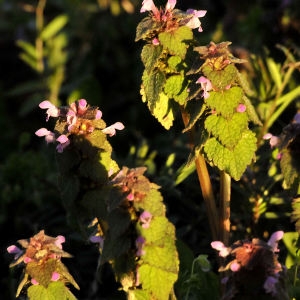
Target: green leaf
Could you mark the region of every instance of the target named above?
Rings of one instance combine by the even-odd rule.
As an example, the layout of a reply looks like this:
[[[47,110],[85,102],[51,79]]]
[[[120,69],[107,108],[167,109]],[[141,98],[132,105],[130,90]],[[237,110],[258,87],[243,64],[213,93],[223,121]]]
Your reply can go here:
[[[57,266],[57,272],[65,279],[62,281],[70,283],[78,290],[80,289],[78,285],[73,277],[69,272],[69,271],[65,265],[60,261],[57,261],[56,268]]]
[[[140,41],[138,40],[150,38],[152,37],[150,36],[154,37],[154,35],[153,33],[161,27],[160,23],[155,21],[150,17],[145,17],[147,18],[142,19],[140,23],[138,25],[136,31],[136,36],[135,41]]]
[[[167,79],[164,87],[164,91],[169,98],[174,98],[175,101],[181,105],[184,105],[188,96],[188,94],[186,86],[186,81],[184,76],[182,75],[175,75],[171,76]]]
[[[243,103],[244,103],[246,107],[246,111],[250,120],[251,121],[256,124],[260,126],[262,126],[262,124],[256,112],[256,111],[248,97],[247,98],[244,94],[243,99]]]
[[[155,215],[151,221],[150,226],[149,228],[145,229],[143,229],[141,233],[146,240],[147,245],[154,245],[163,248],[166,243],[168,243],[168,240],[172,239],[175,233],[174,227],[168,220],[165,216],[157,216]],[[158,264],[162,265],[163,260],[160,262],[157,261]],[[152,255],[148,253],[147,253],[147,255]],[[159,258],[157,259],[161,259],[163,258]],[[154,261],[153,264],[155,265]]]
[[[64,283],[59,281],[57,282],[51,282],[48,287],[47,290],[48,290],[48,294],[53,296],[55,298],[53,299],[57,299],[64,300],[62,299],[71,300],[76,300],[76,298],[64,284]]]
[[[293,210],[292,212],[291,219],[294,223],[295,222],[296,231],[299,233],[300,233],[300,197],[297,197],[293,199],[292,206]]]
[[[280,160],[280,165],[284,180],[288,188],[291,188],[294,184],[295,183],[297,189],[300,183],[300,168],[299,151],[293,151],[288,149],[284,149],[282,152],[282,156]]]
[[[171,56],[170,58],[169,56],[168,63],[168,67],[174,72],[180,71],[179,68],[180,64],[181,66],[182,59],[178,56]]]
[[[202,71],[205,76],[206,77],[210,80],[214,88],[218,90],[222,90],[226,89],[226,87],[234,83],[237,78],[238,72],[238,71],[234,65],[235,64],[230,64],[223,69],[219,70],[215,70],[212,66],[208,65],[203,66]]]
[[[164,46],[163,47],[167,49],[171,55],[175,55],[184,58],[186,54],[188,46],[187,42],[193,39],[193,33],[191,29],[186,26],[182,26],[175,30],[162,32],[158,35],[160,43]]]
[[[44,286],[40,285],[32,285],[28,288],[27,292],[28,298],[31,300],[55,300],[55,299],[51,294],[50,297],[47,290]]]
[[[158,59],[160,56],[162,52],[162,46],[156,46],[152,44],[147,44],[142,48],[141,58],[147,72],[152,72],[154,68],[157,64],[158,63]]]
[[[231,119],[225,119],[224,117],[214,114],[207,117],[205,121],[205,127],[208,131],[210,133],[214,136],[226,147],[230,149],[233,149],[239,141],[241,137],[243,131],[247,129],[248,125],[248,118],[246,113],[235,113]]]
[[[40,35],[41,39],[45,41],[51,38],[59,32],[65,26],[68,21],[68,16],[66,15],[59,15],[50,22],[42,31]]]
[[[242,100],[243,92],[241,88],[237,87],[232,87],[231,89],[225,90],[221,92],[211,92],[209,93],[209,97],[205,100],[207,104],[211,109],[216,111],[217,114],[221,114],[223,117],[228,118],[232,117],[235,112],[238,105],[238,104],[243,102]]]
[[[256,149],[256,138],[253,132],[249,130],[243,132],[241,139],[233,150],[230,150],[221,144],[216,138],[212,138],[208,139],[204,146],[204,151],[210,164],[217,167],[219,170],[223,170],[236,180],[239,180],[246,168],[251,162],[254,157]]]
[[[149,292],[148,292],[144,290],[137,289],[133,290],[128,290],[128,299],[137,300],[151,300],[151,296],[150,296]]]
[[[160,96],[163,86],[165,83],[165,76],[162,72],[158,71],[153,72],[149,73],[145,70],[144,69],[142,80],[143,84],[143,88],[145,93],[146,100],[149,108],[152,114],[154,109],[157,105],[157,102],[160,101]]]
[[[171,273],[162,269],[146,264],[141,265],[138,270],[140,277],[140,281],[142,285],[143,290],[150,291],[152,300],[169,300],[169,295],[172,289],[174,283],[177,279],[177,274]]]
[[[34,45],[30,43],[23,40],[17,40],[16,44],[28,55],[32,57],[32,58],[36,60],[36,49]]]
[[[152,113],[166,130],[170,129],[173,124],[175,112],[175,110],[174,106],[169,98],[164,93],[160,93],[159,98],[156,102],[153,110]]]
[[[183,131],[183,133],[191,129],[195,124],[201,117],[207,109],[207,107],[202,100],[197,100],[193,101],[189,101],[186,106],[186,110],[189,115],[190,115],[189,122],[186,127]]]
[[[56,269],[56,260],[52,259],[50,259],[42,264],[32,261],[34,262],[29,262],[26,266],[26,271],[30,276],[30,277],[35,279],[40,284],[46,287],[47,287],[51,280],[52,274]]]
[[[40,285],[33,285],[28,288],[28,298],[31,300],[58,300],[56,299],[63,300],[75,300],[76,298],[68,289],[64,284],[63,282],[51,282],[48,287],[49,288],[46,288]]]

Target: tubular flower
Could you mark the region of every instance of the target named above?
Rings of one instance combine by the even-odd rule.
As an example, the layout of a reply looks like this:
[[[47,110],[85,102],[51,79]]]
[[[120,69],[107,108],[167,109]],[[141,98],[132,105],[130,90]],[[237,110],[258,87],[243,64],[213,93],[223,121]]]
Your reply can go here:
[[[122,130],[124,129],[124,125],[120,122],[117,122],[112,125],[102,130],[102,132],[109,135],[110,136],[112,136],[116,134],[116,130]]]
[[[139,219],[141,223],[143,228],[145,229],[149,228],[152,217],[152,214],[150,213],[151,212],[145,211],[140,215]]]
[[[201,26],[201,23],[199,19],[200,18],[205,16],[207,11],[205,10],[199,10],[189,9],[188,8],[187,13],[193,15],[191,19],[190,20],[186,25],[188,27],[192,29],[194,29],[198,28],[199,33],[200,32],[204,31],[203,30]]]
[[[40,137],[44,136],[45,137],[45,141],[48,143],[46,144],[50,143],[54,143],[56,139],[55,140],[55,135],[54,133],[50,131],[45,128],[42,128],[38,130],[35,133],[36,135]]]
[[[209,93],[208,93],[211,89],[212,91],[212,85],[210,80],[203,76],[199,76],[201,77],[196,81],[196,83],[200,83],[201,85],[201,87],[203,91],[202,95],[204,99],[207,99],[209,97]]]
[[[59,122],[56,122],[55,133],[45,128],[41,128],[34,133],[40,137],[45,137],[46,143],[52,143],[56,142],[58,143],[56,148],[57,152],[62,153],[66,147],[70,144],[72,140],[69,136],[82,135],[86,136],[92,133],[95,129],[102,130],[102,132],[111,136],[116,135],[116,130],[120,130],[124,129],[124,125],[120,121],[114,124],[105,128],[105,122],[101,119],[102,113],[97,107],[89,106],[85,99],[81,99],[72,103],[68,106],[64,106],[57,108],[48,101],[41,102],[39,106],[43,109],[47,109],[47,121],[50,116],[59,118]]]
[[[58,117],[60,114],[60,109],[58,108],[50,102],[46,100],[39,104],[39,107],[43,109],[47,109],[46,114],[47,114],[46,121],[48,121],[50,117]]]
[[[222,242],[218,241],[212,242],[210,246],[219,251],[219,256],[228,257],[227,264],[219,269],[219,271],[229,271],[225,281],[223,282],[226,296],[224,299],[241,299],[255,297],[262,299],[268,294],[272,294],[272,299],[279,300],[289,300],[287,289],[285,285],[285,279],[286,275],[285,268],[279,263],[277,255],[279,251],[278,247],[278,243],[284,235],[284,231],[277,231],[272,234],[268,242],[255,238],[251,240],[241,240],[234,243],[227,249]]]

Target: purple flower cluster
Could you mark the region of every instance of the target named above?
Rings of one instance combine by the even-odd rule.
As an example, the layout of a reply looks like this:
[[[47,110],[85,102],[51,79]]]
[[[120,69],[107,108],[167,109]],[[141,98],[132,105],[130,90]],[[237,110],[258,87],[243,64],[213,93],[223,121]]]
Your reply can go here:
[[[62,256],[69,257],[70,255],[62,250],[62,245],[65,241],[65,237],[60,235],[56,237],[52,237],[45,235],[43,230],[28,240],[22,240],[18,241],[24,249],[20,249],[17,245],[12,245],[7,248],[8,253],[14,254],[14,261],[13,265],[24,263],[26,265],[30,263],[34,263],[42,269],[49,259],[60,260]],[[61,275],[60,275],[58,270],[53,271],[51,276],[50,281],[58,281]],[[33,285],[39,284],[38,280],[32,276],[30,280]]]
[[[151,13],[153,19],[157,22],[162,23],[162,27],[166,30],[171,30],[175,28],[179,25],[183,25],[188,27],[192,29],[198,29],[199,32],[202,32],[203,30],[201,26],[200,18],[205,16],[207,10],[200,10],[188,9],[186,12],[187,17],[185,22],[182,24],[177,23],[173,12],[177,1],[175,0],[168,0],[166,4],[165,9],[158,9],[154,4],[153,0],[144,0],[140,12],[143,13],[147,11]],[[159,39],[156,37],[151,40],[154,45],[159,45]]]
[[[263,287],[264,292],[273,296],[275,296],[280,288],[281,282],[280,278],[284,272],[284,267],[277,261],[277,253],[279,252],[278,243],[283,237],[284,233],[283,231],[276,231],[271,236],[267,243],[258,239],[238,241],[229,247],[227,247],[220,241],[213,241],[211,244],[212,248],[216,249],[221,257],[234,257],[226,266],[219,269],[222,271],[230,270],[233,272],[222,279],[222,283],[225,284],[227,291],[232,297],[235,295],[240,295],[241,291],[239,289],[245,290],[248,284],[250,286],[252,281],[262,285],[257,287],[257,292]]]
[[[41,128],[34,133],[40,137],[45,137],[45,141],[48,143],[53,143],[57,142],[58,144],[56,148],[57,152],[62,153],[65,148],[70,144],[69,136],[72,134],[83,135],[87,135],[92,133],[95,129],[94,120],[98,120],[102,118],[102,113],[99,109],[94,107],[90,107],[85,99],[81,99],[77,101],[70,104],[69,107],[63,107],[59,108],[57,107],[47,100],[40,103],[39,106],[42,109],[46,109],[46,121],[48,121],[50,117],[63,119],[66,123],[66,128],[65,132],[57,136],[55,133],[45,128]],[[116,123],[106,128],[102,129],[102,132],[111,136],[116,135],[116,130],[120,130],[124,129],[124,125],[120,122],[116,122]]]

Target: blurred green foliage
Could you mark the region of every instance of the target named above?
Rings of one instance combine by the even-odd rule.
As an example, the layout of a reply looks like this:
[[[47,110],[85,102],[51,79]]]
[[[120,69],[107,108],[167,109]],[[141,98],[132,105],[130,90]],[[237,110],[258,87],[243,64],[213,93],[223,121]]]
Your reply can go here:
[[[34,132],[44,124],[45,117],[38,108],[38,103],[46,99],[63,104],[85,97],[91,105],[97,105],[105,113],[107,124],[120,120],[125,124],[126,130],[111,141],[120,165],[134,167],[146,165],[150,179],[161,185],[169,218],[176,227],[178,239],[186,244],[190,250],[187,261],[190,267],[194,256],[206,253],[213,262],[212,268],[216,270],[217,264],[214,253],[209,246],[211,239],[205,210],[196,176],[191,165],[186,165],[189,149],[186,136],[178,133],[181,124],[174,123],[173,130],[167,133],[149,113],[139,94],[142,66],[140,59],[141,44],[134,42],[137,24],[142,18],[139,12],[141,1],[133,0],[76,0],[20,1],[0,0],[0,21],[0,69],[0,120],[1,128],[0,167],[0,219],[2,243],[1,251],[4,255],[1,267],[0,285],[3,299],[13,299],[17,285],[15,271],[8,271],[9,257],[6,253],[6,248],[17,240],[33,235],[42,228],[50,235],[64,234],[67,238],[66,251],[74,255],[74,259],[66,263],[81,288],[80,292],[74,292],[79,299],[121,299],[116,292],[118,287],[109,268],[103,270],[105,281],[96,283],[97,251],[86,244],[79,234],[71,232],[66,222],[65,213],[57,188],[57,173],[54,149],[47,146],[34,136]],[[288,124],[299,107],[299,93],[289,94],[299,86],[300,78],[295,65],[292,74],[288,73],[293,57],[298,61],[300,54],[299,36],[300,3],[296,0],[253,1],[249,2],[220,0],[186,1],[178,1],[178,7],[187,8],[205,9],[209,12],[202,22],[203,32],[201,40],[205,45],[211,40],[218,42],[226,40],[232,41],[235,55],[250,62],[240,67],[247,76],[255,105],[265,126],[257,129],[261,136],[268,131],[278,135],[284,126]],[[292,195],[282,185],[283,181],[275,151],[272,155],[268,144],[261,139],[255,163],[246,172],[240,181],[233,183],[232,198],[232,240],[254,235],[265,237],[275,230],[295,231],[294,224],[290,222]],[[218,193],[219,175],[212,171],[212,180]],[[282,248],[282,256],[286,255],[293,250]],[[181,270],[187,279],[190,269]],[[271,108],[270,102],[277,113],[276,118]],[[280,51],[275,44],[285,45]],[[268,112],[270,118],[264,118]]]

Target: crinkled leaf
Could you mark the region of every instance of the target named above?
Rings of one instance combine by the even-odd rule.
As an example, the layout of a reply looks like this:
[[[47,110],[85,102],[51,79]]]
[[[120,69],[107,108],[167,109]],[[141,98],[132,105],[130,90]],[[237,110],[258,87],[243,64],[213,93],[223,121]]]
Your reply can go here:
[[[59,281],[57,282],[51,282],[48,287],[47,289],[49,294],[50,296],[50,294],[54,296],[54,299],[58,299],[62,300],[66,299],[67,300],[76,300],[76,298],[64,284],[64,283]]]
[[[245,96],[243,96],[243,103],[244,103],[246,107],[246,111],[248,115],[249,119],[249,120],[258,125],[262,126],[262,124],[257,114],[255,109],[252,104],[249,98]]]
[[[133,300],[151,300],[151,296],[149,292],[144,290],[138,289],[134,289],[136,290],[129,290],[128,293],[128,299]]]
[[[205,127],[208,131],[210,133],[215,137],[226,147],[230,149],[233,149],[239,141],[241,137],[243,131],[247,129],[248,125],[248,119],[246,113],[235,113],[231,119],[225,119],[224,117],[214,114],[207,117],[205,121]]]
[[[78,177],[74,175],[64,176],[59,175],[59,187],[61,194],[62,199],[66,207],[68,208],[73,206],[76,199],[79,193],[80,187],[80,183]]]
[[[217,92],[211,92],[209,93],[209,97],[205,100],[207,104],[211,109],[216,111],[218,115],[219,114],[226,118],[230,118],[236,111],[236,109],[239,103],[242,103],[242,98],[243,92],[241,88],[237,87],[233,87],[231,88],[222,92],[223,93]]]
[[[47,287],[51,280],[52,274],[56,269],[56,260],[52,259],[51,259],[41,264],[40,264],[34,261],[30,262],[26,265],[26,271],[30,276],[30,277],[35,279],[40,284],[46,287]]]
[[[197,101],[192,101],[188,102],[187,107],[186,105],[186,110],[189,114],[190,115],[189,122],[183,132],[190,130],[201,117],[207,109],[207,107],[202,100],[195,100]]]
[[[282,156],[280,160],[280,165],[284,180],[288,188],[291,188],[295,183],[296,185],[296,189],[300,183],[300,166],[299,151],[291,151],[288,149],[284,149],[282,152]]]
[[[146,97],[146,101],[151,112],[152,114],[154,109],[157,105],[157,103],[160,99],[160,94],[162,90],[163,86],[165,82],[165,75],[161,72],[159,71],[148,73],[147,70],[144,70],[142,79],[143,83],[144,95]]]
[[[130,224],[131,219],[128,211],[124,209],[118,208],[109,213],[108,218],[107,218],[109,226],[109,234],[115,239],[122,235],[128,228]]]
[[[142,285],[143,290],[149,291],[151,294],[151,300],[158,300],[169,299],[169,295],[172,289],[174,283],[177,279],[177,274],[163,270],[159,266],[155,267],[148,264],[144,264],[139,267],[138,271],[140,276],[140,281]]]
[[[293,210],[291,215],[291,219],[293,222],[297,222],[295,223],[296,229],[296,230],[300,235],[300,197],[298,197],[293,200],[292,205]]]
[[[256,138],[254,134],[249,130],[243,132],[241,139],[233,150],[230,150],[221,144],[216,138],[212,138],[208,139],[204,146],[204,150],[206,154],[208,160],[212,165],[217,167],[219,170],[223,170],[236,180],[239,180],[248,165],[250,164],[254,157],[256,149]]]
[[[182,75],[174,75],[172,76],[171,76],[167,79],[164,87],[164,91],[169,98],[172,98],[181,105],[185,105],[184,104],[188,96],[187,85],[187,83],[184,76]]]
[[[115,259],[125,253],[130,249],[132,242],[131,237],[128,235],[123,235],[116,237],[114,237],[108,233],[105,239],[104,246],[102,252],[101,258],[101,262],[102,264],[110,260]]]
[[[50,296],[47,290],[44,286],[40,285],[33,285],[29,287],[27,291],[28,298],[31,300],[55,300],[54,296],[50,294]]]
[[[169,98],[164,93],[160,93],[159,98],[156,102],[153,110],[152,113],[154,115],[164,128],[168,130],[173,124],[175,112],[174,111],[175,109],[173,104]]]
[[[160,247],[164,247],[164,244],[169,242],[170,239],[171,241],[175,233],[174,227],[168,220],[165,216],[157,216],[155,215],[151,221],[150,226],[149,228],[143,229],[142,230],[142,234],[143,236],[146,240],[147,245],[154,245]],[[148,252],[147,255],[149,255]]]
[[[43,287],[45,286],[37,285],[33,285],[28,288],[28,298],[31,300],[58,300],[56,299],[63,300],[75,300],[76,298],[63,283],[64,282],[53,282],[49,284],[48,288]]]
[[[186,54],[188,46],[187,42],[193,39],[193,33],[192,31],[189,27],[183,26],[175,30],[170,31],[166,31],[159,34],[159,40],[163,47],[167,49],[171,55],[176,55],[182,58],[184,58]]]
[[[57,269],[56,269],[59,274],[63,277],[65,282],[71,283],[75,288],[79,290],[80,289],[78,285],[73,277],[69,272],[69,271],[65,265],[60,261],[57,261],[56,266]]]
[[[108,176],[107,178],[107,173],[106,169],[102,164],[98,163],[98,159],[83,159],[78,169],[79,175],[92,181],[92,182],[103,183],[107,182]]]
[[[144,198],[140,201],[138,201],[134,202],[134,206],[137,211],[141,210],[144,211],[149,211],[152,215],[159,216],[164,216],[166,211],[166,209],[163,203],[163,199],[161,194],[160,191],[155,188],[151,188],[151,189]]]
[[[150,17],[145,17],[147,18],[142,19],[140,23],[138,25],[136,31],[136,36],[135,41],[139,41],[140,39],[144,39],[149,38],[153,35],[153,31],[154,32],[161,27],[161,25]]]
[[[109,194],[109,190],[107,189],[102,188],[100,189],[90,190],[85,193],[81,201],[81,205],[86,208],[89,213],[91,218],[95,217],[95,216],[99,218],[100,219],[104,219],[104,221],[107,217],[107,211],[106,198],[107,200]]]
[[[218,90],[223,90],[228,86],[232,84],[233,84],[237,77],[238,71],[234,65],[230,64],[223,69],[219,70],[215,70],[212,66],[208,65],[203,66],[202,71],[205,77],[207,77],[211,82],[214,88]]]
[[[142,50],[141,57],[143,63],[148,73],[152,72],[154,68],[157,64],[159,58],[162,52],[162,46],[156,46],[152,44],[148,44],[144,46]]]
[[[182,59],[178,56],[171,56],[170,58],[169,56],[168,62],[168,66],[171,71],[176,72],[177,72],[181,70],[183,66],[182,65]]]

